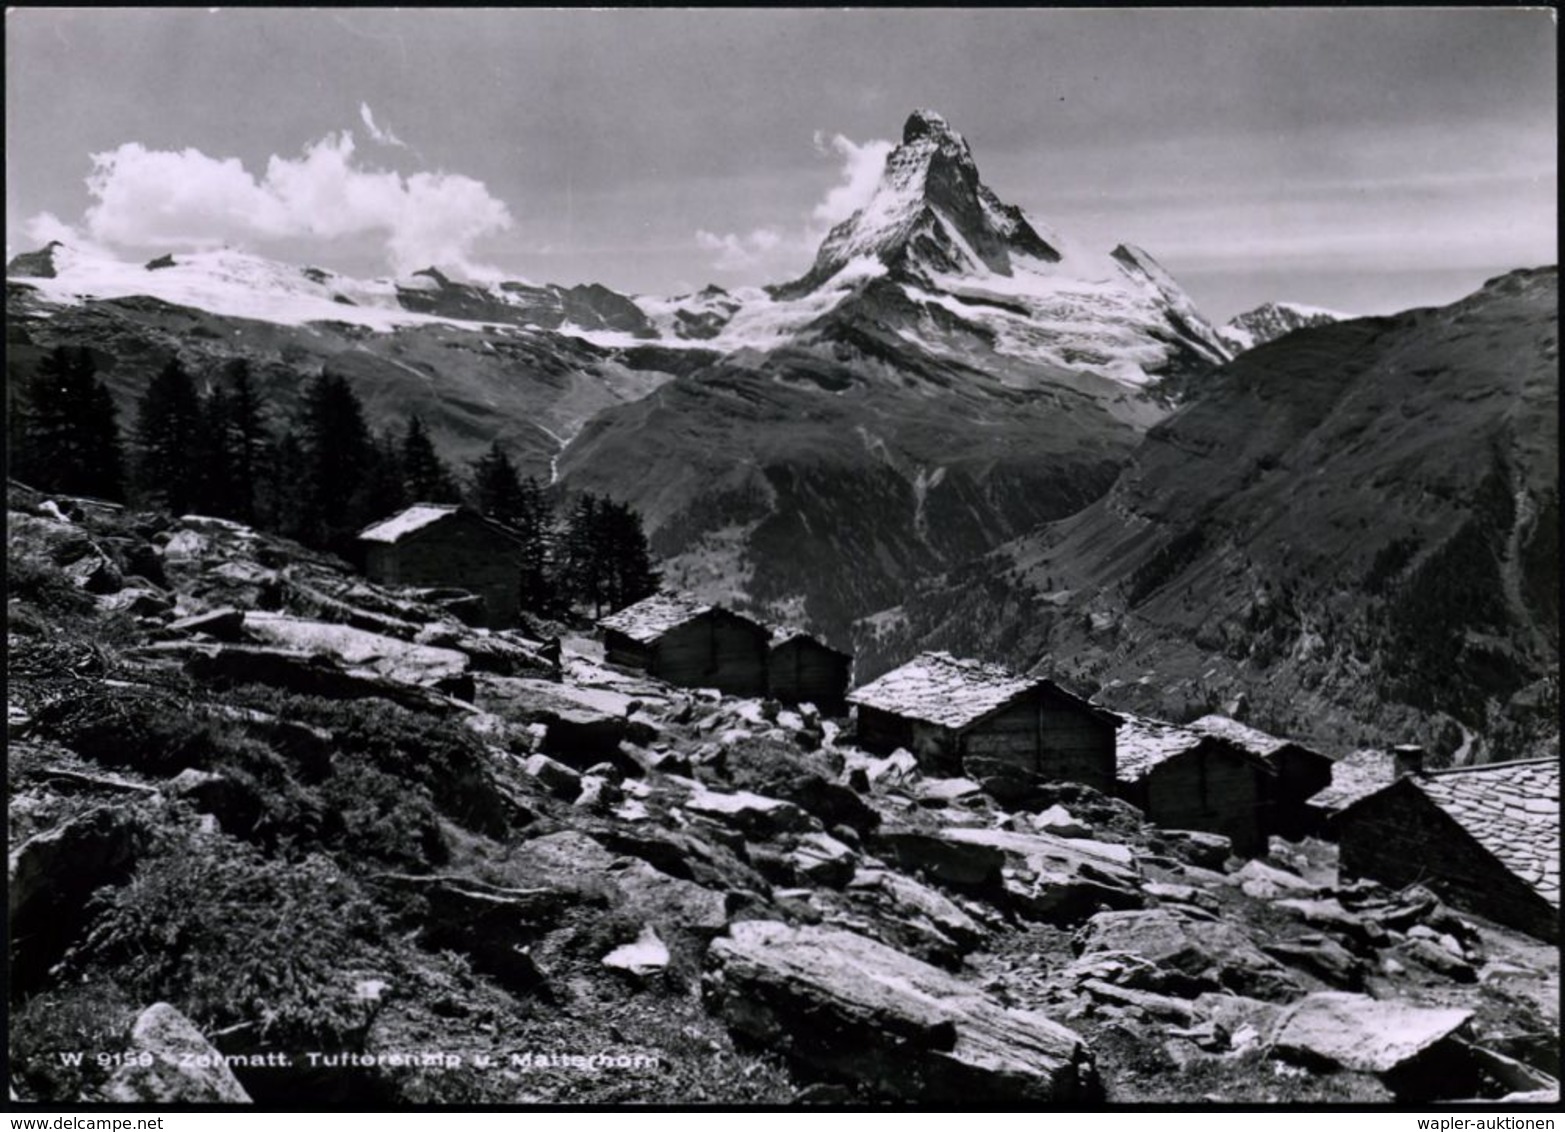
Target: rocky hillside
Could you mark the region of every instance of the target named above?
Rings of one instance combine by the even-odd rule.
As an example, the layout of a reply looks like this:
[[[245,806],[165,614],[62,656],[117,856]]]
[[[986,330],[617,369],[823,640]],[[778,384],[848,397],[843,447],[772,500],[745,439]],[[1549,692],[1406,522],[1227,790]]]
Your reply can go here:
[[[1415,740],[1458,762],[1558,751],[1558,438],[1557,271],[1547,268],[1512,272],[1453,305],[1302,330],[1246,353],[1207,379],[1185,408],[1152,430],[1110,492],[1081,513],[1025,536],[862,626],[860,678],[929,646],[1003,659],[1075,681],[1110,705],[1186,718],[1226,704],[1269,730],[1312,740],[1329,751]]]
[[[904,1100],[959,1104],[977,1094],[1006,1104],[1164,1101],[1354,1103],[1532,1095],[1558,1086],[1558,953],[1448,909],[1427,892],[1339,882],[1330,846],[1307,842],[1240,865],[1219,837],[1156,829],[1126,805],[1070,784],[1037,782],[1003,808],[977,782],[922,778],[904,753],[874,760],[854,747],[851,725],[800,709],[667,687],[603,667],[591,640],[569,636],[558,668],[540,642],[562,626],[490,633],[463,625],[459,595],[368,586],[333,561],[220,520],[145,514],[12,488],[8,515],[10,1063],[13,1100],[59,1105],[93,1100],[397,1105],[421,1103],[793,1103]]]

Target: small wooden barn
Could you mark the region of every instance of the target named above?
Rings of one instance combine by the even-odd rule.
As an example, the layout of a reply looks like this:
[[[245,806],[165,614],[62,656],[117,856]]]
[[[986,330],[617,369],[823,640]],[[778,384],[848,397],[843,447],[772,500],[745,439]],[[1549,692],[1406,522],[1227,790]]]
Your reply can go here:
[[[1371,878],[1393,888],[1422,883],[1456,906],[1551,942],[1560,939],[1560,824],[1559,761],[1557,757],[1408,774],[1347,806],[1333,820],[1339,843],[1339,868],[1345,877]]]
[[[1107,793],[1114,789],[1116,716],[1091,704],[1046,679],[1016,675],[1001,667],[936,652],[926,653],[849,694],[848,702],[856,706],[858,744],[881,755],[905,747],[928,772],[982,777],[1019,772],[1090,785]]]
[[[851,682],[852,656],[829,646],[801,630],[778,629],[773,632],[768,659],[768,689],[771,696],[786,703],[811,703],[826,715],[840,715],[846,712],[846,695]]]
[[[1292,739],[1280,738],[1222,715],[1203,716],[1188,725],[1190,730],[1224,740],[1262,760],[1272,769],[1270,808],[1271,833],[1293,840],[1318,832],[1320,827],[1320,812],[1309,804],[1309,799],[1331,784],[1334,759]]]
[[[481,621],[490,628],[504,628],[516,625],[520,606],[519,590],[522,547],[519,535],[471,510],[457,505],[420,503],[361,531],[357,538],[364,551],[366,576],[380,584],[465,589],[483,598],[484,609]]]
[[[652,676],[678,686],[715,688],[732,696],[757,696],[767,692],[770,629],[737,613],[675,593],[660,592],[598,621],[604,633],[606,660],[611,664],[644,670]]]
[[[1117,735],[1117,774],[1120,795],[1144,811],[1152,822],[1166,829],[1198,830],[1227,836],[1240,856],[1264,854],[1274,825],[1273,804],[1275,771],[1262,758],[1221,738],[1157,720],[1121,713],[1124,721]]]

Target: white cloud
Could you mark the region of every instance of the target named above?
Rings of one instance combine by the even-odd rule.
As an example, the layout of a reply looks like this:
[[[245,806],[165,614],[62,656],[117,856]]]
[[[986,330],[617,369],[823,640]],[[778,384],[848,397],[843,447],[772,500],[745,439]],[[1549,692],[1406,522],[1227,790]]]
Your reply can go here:
[[[830,229],[869,202],[878,184],[887,158],[895,144],[879,139],[859,144],[838,133],[828,138],[821,130],[814,134],[814,145],[818,154],[841,160],[840,179],[796,226],[786,231],[771,227],[756,228],[747,233],[732,232],[720,234],[703,229],[696,232],[697,245],[714,254],[713,269],[726,272],[751,272],[760,275],[760,269],[785,270],[803,269]]]
[[[371,136],[378,143],[389,146],[404,148],[408,148],[407,144],[395,135],[389,128],[384,130],[378,127],[374,119],[373,113],[367,102],[361,102],[360,111],[360,117]]]
[[[215,158],[193,148],[180,151],[151,150],[134,141],[92,156],[94,167],[86,182],[94,201],[83,215],[80,234],[46,213],[33,219],[29,229],[52,230],[55,238],[86,238],[128,248],[159,248],[234,246],[291,238],[323,240],[368,236],[382,238],[390,267],[402,273],[433,264],[467,277],[495,275],[495,270],[472,262],[471,251],[478,240],[511,227],[513,222],[507,207],[474,178],[441,172],[419,172],[405,177],[395,172],[370,170],[356,163],[353,136],[345,130],[308,145],[300,158],[270,157],[263,177],[252,175],[237,158]]]
[[[768,256],[786,243],[786,237],[776,229],[761,227],[744,234],[733,233],[719,234],[702,229],[695,232],[698,246],[715,254],[713,266],[720,271],[736,271],[748,269],[762,263]]]
[[[837,154],[842,160],[842,183],[832,188],[812,212],[812,218],[829,226],[840,223],[869,202],[880,179],[887,157],[894,147],[892,141],[872,140],[861,145],[838,133],[827,140],[819,130],[814,138],[817,151],[824,155]]]

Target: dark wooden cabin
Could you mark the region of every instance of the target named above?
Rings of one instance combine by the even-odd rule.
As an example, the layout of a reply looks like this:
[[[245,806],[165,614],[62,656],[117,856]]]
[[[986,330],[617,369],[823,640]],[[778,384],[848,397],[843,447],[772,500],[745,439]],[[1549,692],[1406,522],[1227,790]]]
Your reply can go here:
[[[1318,808],[1309,804],[1309,800],[1332,783],[1334,761],[1331,757],[1293,740],[1274,736],[1225,716],[1213,714],[1202,717],[1188,725],[1191,730],[1224,740],[1264,761],[1275,772],[1270,780],[1270,832],[1294,841],[1321,831],[1321,817]]]
[[[1116,717],[1045,679],[1017,675],[1002,668],[937,652],[926,653],[849,694],[848,702],[856,706],[858,744],[883,755],[900,747],[912,752],[928,772],[982,777],[1020,773],[1083,783],[1109,793],[1114,789]]]
[[[1117,774],[1120,796],[1143,810],[1154,824],[1166,829],[1198,830],[1228,836],[1237,855],[1254,856],[1266,853],[1268,836],[1274,829],[1273,805],[1275,770],[1261,758],[1221,738],[1157,720],[1126,714],[1117,737]]]
[[[684,595],[663,592],[654,595],[600,620],[608,663],[642,670],[654,677],[678,686],[714,688],[732,696],[762,696],[767,690],[770,630],[757,622],[717,606],[701,603]]]
[[[1422,883],[1456,906],[1550,942],[1560,939],[1560,826],[1559,761],[1557,757],[1408,774],[1349,805],[1332,819],[1339,844],[1339,868],[1344,877],[1371,878],[1393,889]]]
[[[852,656],[829,646],[802,631],[780,629],[773,635],[768,660],[768,689],[771,696],[786,703],[811,703],[826,715],[843,715],[846,710],[846,695],[851,682]]]
[[[483,598],[482,624],[494,629],[515,626],[520,608],[521,539],[513,531],[471,510],[456,505],[419,503],[360,532],[358,539],[364,553],[366,575],[374,582],[388,585],[453,588],[469,591]]]

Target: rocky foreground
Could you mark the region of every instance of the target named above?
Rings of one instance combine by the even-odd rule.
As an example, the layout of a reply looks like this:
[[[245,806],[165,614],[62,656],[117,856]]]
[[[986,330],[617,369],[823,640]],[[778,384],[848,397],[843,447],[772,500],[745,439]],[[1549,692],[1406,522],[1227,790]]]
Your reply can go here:
[[[923,777],[905,752],[875,760],[854,747],[851,724],[812,711],[665,686],[604,667],[592,640],[568,635],[560,663],[541,644],[565,626],[492,633],[465,625],[462,594],[371,587],[335,561],[221,520],[139,514],[11,487],[9,523],[11,1090],[20,1101],[311,1101],[321,1103],[853,1103],[1411,1102],[1558,1097],[1558,951],[1446,907],[1433,893],[1338,880],[1332,845],[1274,843],[1268,858],[1240,862],[1218,836],[1153,828],[1131,806],[1070,783],[1036,782],[998,802],[973,781]]]

